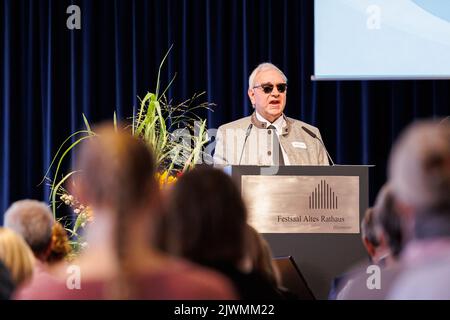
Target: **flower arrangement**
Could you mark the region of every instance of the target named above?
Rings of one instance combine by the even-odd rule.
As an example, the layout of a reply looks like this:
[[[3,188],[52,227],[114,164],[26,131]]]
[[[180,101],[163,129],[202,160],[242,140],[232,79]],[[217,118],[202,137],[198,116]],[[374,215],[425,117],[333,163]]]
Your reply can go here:
[[[168,171],[165,171],[161,173],[159,172],[156,173],[156,178],[159,184],[160,188],[161,189],[162,189],[175,183],[177,180],[180,174],[177,176],[170,175]]]
[[[204,155],[204,147],[209,141],[206,128],[206,120],[202,119],[195,114],[195,109],[204,109],[211,110],[212,104],[207,102],[196,104],[196,101],[205,93],[195,94],[191,98],[181,103],[174,105],[166,98],[165,93],[173,82],[176,74],[171,80],[166,88],[160,93],[160,77],[161,69],[172,47],[170,47],[159,67],[155,93],[147,93],[141,101],[137,114],[133,114],[131,121],[131,133],[136,137],[143,140],[151,149],[155,158],[157,169],[156,178],[161,188],[168,186],[176,182],[177,178],[184,172],[193,168]],[[51,190],[50,201],[55,220],[57,216],[57,211],[63,204],[73,210],[75,222],[72,217],[63,217],[73,254],[77,254],[87,245],[82,236],[82,231],[88,224],[94,220],[93,214],[88,204],[81,203],[64,188],[64,183],[77,172],[73,171],[63,176],[60,180],[56,179],[60,174],[63,161],[72,150],[83,141],[97,135],[91,128],[87,119],[83,113],[85,129],[73,133],[62,143],[45,175]],[[55,167],[54,178],[47,178],[52,167]],[[114,112],[114,127],[118,126],[116,116]]]

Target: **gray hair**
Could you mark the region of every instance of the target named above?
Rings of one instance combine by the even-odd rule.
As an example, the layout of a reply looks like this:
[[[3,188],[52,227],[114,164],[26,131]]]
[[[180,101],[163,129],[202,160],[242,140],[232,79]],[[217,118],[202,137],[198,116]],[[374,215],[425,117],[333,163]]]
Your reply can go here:
[[[376,227],[374,209],[370,206],[365,212],[364,216],[361,222],[361,234],[362,238],[367,238],[367,239],[374,247],[378,247],[380,244],[380,242],[377,236],[376,231]]]
[[[254,84],[254,81],[258,73],[263,71],[270,70],[274,70],[279,72],[283,78],[285,82],[287,82],[287,78],[285,75],[278,67],[271,63],[267,62],[266,62],[258,65],[252,72],[249,77],[249,88],[253,88]]]
[[[23,237],[30,247],[35,255],[43,253],[48,247],[51,241],[52,235],[52,228],[54,221],[52,213],[46,203],[33,200],[21,200],[12,204],[4,214],[4,226],[15,231],[17,233]]]
[[[450,207],[450,126],[443,126],[434,121],[420,121],[409,126],[400,137],[393,147],[389,162],[389,173],[392,189],[397,199],[418,210],[432,211]]]

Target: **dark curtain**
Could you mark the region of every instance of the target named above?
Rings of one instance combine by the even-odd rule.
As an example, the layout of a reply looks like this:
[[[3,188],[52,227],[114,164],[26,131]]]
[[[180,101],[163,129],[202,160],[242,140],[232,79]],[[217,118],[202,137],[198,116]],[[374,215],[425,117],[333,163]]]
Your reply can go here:
[[[47,199],[49,190],[45,185],[38,186],[58,147],[69,134],[83,127],[82,112],[93,123],[112,118],[115,110],[120,120],[126,120],[147,91],[154,91],[159,63],[172,43],[173,49],[163,70],[162,80],[165,85],[176,72],[177,76],[168,97],[180,102],[196,93],[207,91],[203,100],[218,104],[214,112],[203,114],[211,127],[249,115],[252,111],[246,93],[249,72],[260,62],[271,61],[285,71],[290,81],[286,114],[319,127],[325,143],[337,164],[375,164],[371,177],[371,200],[385,180],[386,163],[391,146],[400,131],[415,118],[448,116],[450,107],[450,81],[311,82],[310,77],[313,73],[313,1],[283,0],[170,0],[153,1],[133,0],[80,0],[76,1],[54,0],[2,0],[0,7],[0,72],[1,156],[0,213],[4,211],[11,202],[23,198]],[[72,3],[81,7],[82,30],[68,30],[66,9]]]

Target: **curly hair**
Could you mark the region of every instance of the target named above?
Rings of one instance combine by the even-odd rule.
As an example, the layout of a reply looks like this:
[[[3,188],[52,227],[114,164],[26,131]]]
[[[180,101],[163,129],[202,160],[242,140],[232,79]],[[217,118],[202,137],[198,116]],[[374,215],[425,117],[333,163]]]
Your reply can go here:
[[[71,251],[71,247],[69,243],[69,239],[66,231],[63,226],[60,222],[55,222],[52,228],[52,237],[51,250],[47,260],[48,263],[55,263],[61,261],[69,255]]]

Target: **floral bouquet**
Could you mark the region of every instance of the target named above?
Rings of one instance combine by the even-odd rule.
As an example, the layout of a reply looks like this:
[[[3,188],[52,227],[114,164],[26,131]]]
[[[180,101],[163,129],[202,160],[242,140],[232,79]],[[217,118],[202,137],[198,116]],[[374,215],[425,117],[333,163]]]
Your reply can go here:
[[[152,149],[157,167],[156,178],[161,188],[173,184],[182,173],[193,168],[204,155],[204,147],[209,141],[206,128],[206,122],[195,114],[195,109],[204,109],[211,110],[212,103],[206,103],[194,104],[204,93],[196,94],[191,98],[179,104],[174,105],[166,98],[165,93],[173,82],[176,74],[171,80],[165,90],[160,93],[160,77],[161,69],[172,47],[171,47],[163,59],[159,67],[156,89],[155,93],[149,93],[141,100],[138,112],[131,117],[131,130],[132,134],[145,142]],[[70,217],[65,216],[60,221],[65,220],[65,226],[73,252],[78,253],[88,245],[83,239],[82,232],[86,225],[95,219],[88,204],[81,203],[64,188],[64,183],[77,172],[73,171],[63,176],[60,180],[55,179],[60,173],[63,161],[66,157],[79,143],[96,135],[83,114],[85,129],[73,133],[62,143],[45,175],[51,189],[50,200],[53,213],[56,220],[58,209],[64,205],[70,208],[74,214]],[[51,167],[55,167],[54,179],[48,177]],[[114,112],[114,125],[117,129],[116,115]]]

